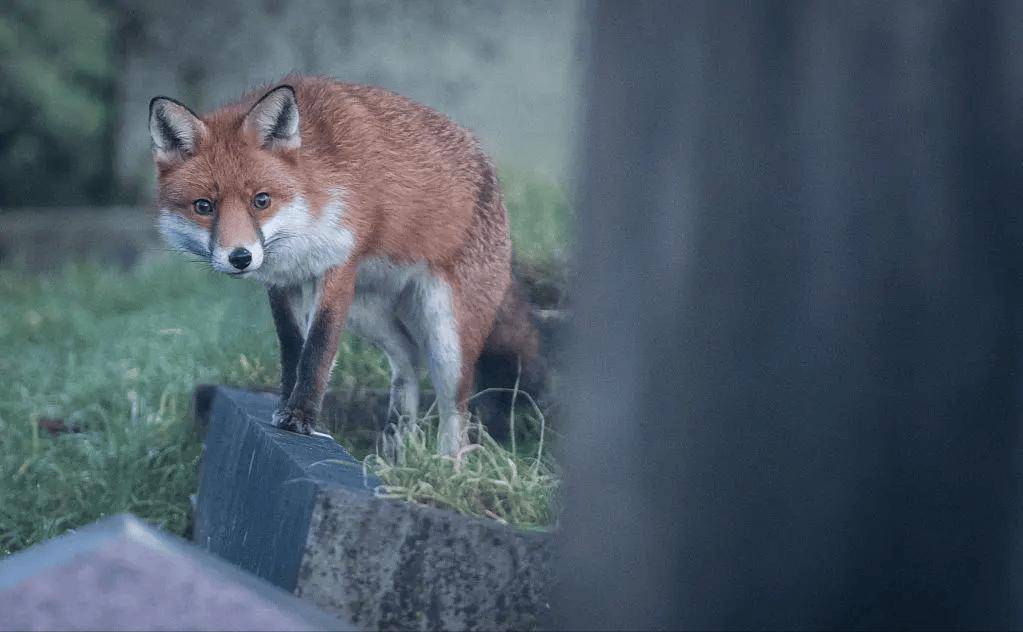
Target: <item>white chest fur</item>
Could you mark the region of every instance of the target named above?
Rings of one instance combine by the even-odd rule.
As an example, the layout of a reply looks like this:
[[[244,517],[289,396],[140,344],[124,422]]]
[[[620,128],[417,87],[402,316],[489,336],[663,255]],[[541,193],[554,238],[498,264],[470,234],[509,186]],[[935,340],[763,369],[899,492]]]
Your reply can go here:
[[[261,227],[263,235],[264,261],[262,267],[252,273],[253,278],[268,284],[283,286],[299,285],[322,276],[327,269],[343,264],[351,255],[355,244],[354,235],[340,222],[344,211],[343,192],[335,191],[330,202],[323,208],[318,216],[314,216],[304,198],[298,196],[289,204],[280,210]]]

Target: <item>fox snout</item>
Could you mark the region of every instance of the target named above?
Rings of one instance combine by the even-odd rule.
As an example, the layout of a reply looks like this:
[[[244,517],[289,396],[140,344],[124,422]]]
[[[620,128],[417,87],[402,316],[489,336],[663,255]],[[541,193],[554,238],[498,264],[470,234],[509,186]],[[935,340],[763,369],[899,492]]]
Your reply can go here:
[[[245,248],[240,247],[233,250],[228,256],[228,260],[230,264],[239,270],[243,270],[248,267],[252,260],[251,252]]]
[[[213,227],[211,261],[213,268],[218,271],[230,274],[238,275],[258,270],[264,261],[263,237],[257,220],[237,201],[225,201],[219,208]]]
[[[263,245],[258,241],[246,244],[233,244],[229,246],[216,245],[212,251],[211,262],[214,269],[220,272],[237,275],[258,270],[262,265],[264,258]]]
[[[235,275],[241,275],[259,270],[264,263],[265,259],[261,233],[257,231],[246,231],[229,238],[223,231],[211,231],[168,210],[163,210],[160,214],[158,226],[164,239],[172,248],[191,253],[208,260],[215,271]]]

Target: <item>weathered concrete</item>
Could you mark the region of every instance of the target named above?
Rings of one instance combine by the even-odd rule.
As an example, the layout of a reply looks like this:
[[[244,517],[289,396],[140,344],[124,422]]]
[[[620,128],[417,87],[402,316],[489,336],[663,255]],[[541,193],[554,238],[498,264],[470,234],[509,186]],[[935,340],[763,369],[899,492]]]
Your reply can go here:
[[[304,630],[355,629],[351,625],[326,614],[284,592],[176,538],[154,530],[128,514],[103,520],[69,535],[45,542],[0,562],[0,630],[116,630],[189,629]]]
[[[548,614],[547,592],[550,585],[550,534],[515,530],[498,524],[424,506],[361,496],[343,488],[329,487],[317,497],[296,592],[326,610],[345,615],[358,624],[385,629],[424,630],[518,630],[535,628]]]
[[[451,512],[374,497],[363,478],[361,468],[342,448],[329,439],[295,435],[270,427],[267,422],[277,400],[274,396],[218,387],[213,394],[199,491],[196,538],[203,546],[332,612],[339,613],[361,627],[395,629],[527,629],[536,627],[548,611],[546,596],[550,583],[550,534],[521,531]]]

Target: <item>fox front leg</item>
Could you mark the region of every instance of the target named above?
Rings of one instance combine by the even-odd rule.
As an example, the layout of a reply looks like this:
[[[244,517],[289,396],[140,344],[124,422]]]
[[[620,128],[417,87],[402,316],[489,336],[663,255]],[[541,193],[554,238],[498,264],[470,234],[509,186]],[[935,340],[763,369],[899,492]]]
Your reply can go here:
[[[283,429],[308,435],[313,432],[337,352],[341,333],[350,306],[354,297],[356,265],[349,264],[344,266],[330,269],[324,274],[320,299],[297,361],[296,380],[286,401],[273,417],[274,425]],[[287,366],[282,366],[283,371],[287,371]]]
[[[300,323],[293,304],[295,299],[293,289],[276,286],[270,286],[268,290],[269,302],[279,341],[281,368],[281,403],[283,407],[289,400],[297,378],[297,370],[304,343],[304,323]]]

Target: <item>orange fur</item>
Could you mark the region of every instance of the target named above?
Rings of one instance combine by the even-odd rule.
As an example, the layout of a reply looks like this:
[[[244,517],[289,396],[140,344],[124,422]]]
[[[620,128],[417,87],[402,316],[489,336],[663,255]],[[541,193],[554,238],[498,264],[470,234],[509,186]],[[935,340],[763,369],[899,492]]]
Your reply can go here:
[[[224,249],[262,239],[261,228],[281,210],[301,197],[313,218],[320,217],[338,191],[343,191],[344,209],[338,221],[354,238],[350,257],[327,275],[316,317],[342,323],[353,298],[358,266],[366,260],[381,259],[404,265],[422,265],[450,287],[461,358],[457,402],[463,411],[472,387],[473,370],[510,284],[511,249],[505,209],[494,168],[471,134],[437,112],[384,89],[341,83],[327,78],[294,76],[282,80],[293,88],[298,108],[301,142],[298,147],[266,147],[246,117],[267,90],[254,91],[238,101],[199,118],[193,147],[176,155],[157,152],[159,190],[157,198],[161,207],[212,233],[212,239]],[[299,380],[313,381],[305,400],[286,403],[315,418],[329,366],[320,360],[315,372],[304,375],[299,364]],[[202,217],[193,210],[193,201],[202,198],[214,200],[216,214]],[[270,194],[272,202],[265,210],[254,209],[252,199],[259,191]],[[336,348],[336,339],[317,342]],[[313,352],[302,349],[303,360]],[[333,361],[333,349],[324,350]]]

